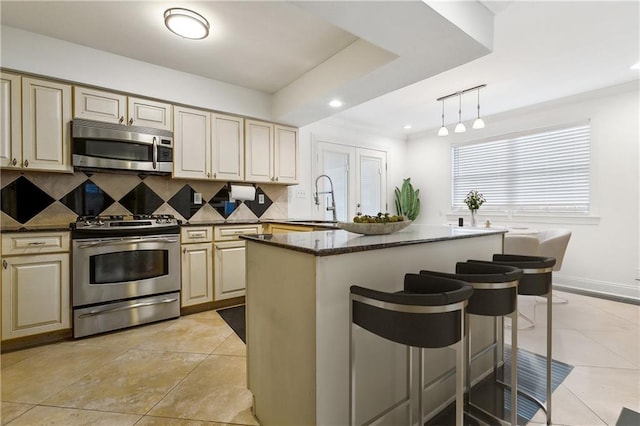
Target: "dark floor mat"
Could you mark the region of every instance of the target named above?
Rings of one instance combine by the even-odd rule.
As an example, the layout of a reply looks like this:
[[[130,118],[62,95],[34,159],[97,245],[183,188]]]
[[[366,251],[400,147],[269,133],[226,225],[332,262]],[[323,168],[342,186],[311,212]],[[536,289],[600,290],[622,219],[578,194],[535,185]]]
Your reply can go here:
[[[625,407],[623,407],[615,426],[636,426],[640,425],[640,413],[636,412]]]
[[[221,309],[217,311],[220,315],[240,338],[244,342],[246,343],[245,311],[245,305],[242,305],[229,308]]]

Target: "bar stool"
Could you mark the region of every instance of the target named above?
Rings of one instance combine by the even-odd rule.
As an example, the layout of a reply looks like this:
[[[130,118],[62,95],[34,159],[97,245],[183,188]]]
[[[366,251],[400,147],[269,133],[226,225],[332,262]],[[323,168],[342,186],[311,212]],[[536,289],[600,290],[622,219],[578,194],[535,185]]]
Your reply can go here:
[[[518,392],[535,402],[546,414],[546,424],[551,426],[552,388],[551,380],[552,374],[551,368],[552,364],[552,294],[551,290],[552,280],[552,271],[556,261],[554,257],[532,256],[505,254],[493,254],[493,264],[506,265],[519,268],[523,270],[523,274],[518,287],[518,294],[540,296],[546,298],[547,310],[547,315],[546,346],[547,351],[546,364],[546,404],[529,394],[520,390]],[[514,322],[511,328],[516,329],[517,327]],[[516,346],[512,345],[514,354],[516,351]]]
[[[512,327],[511,337],[512,341],[512,347],[517,347],[517,320],[518,315],[517,302],[518,284],[524,272],[517,267],[470,261],[456,263],[456,273],[452,274],[423,270],[419,273],[434,276],[451,278],[465,281],[472,285],[474,292],[468,302],[465,319],[467,329],[466,334],[466,385],[468,392],[468,407],[478,409],[501,421],[502,419],[473,404],[471,398],[472,362],[474,358],[471,353],[471,335],[469,331],[471,323],[469,314],[494,317],[494,331],[497,330],[497,317],[510,316],[516,327]],[[517,425],[517,351],[512,351],[511,376],[511,412],[510,421],[513,426]],[[499,345],[502,353],[502,359],[504,359],[504,348],[502,343],[498,343],[497,331],[493,342],[494,354],[494,373],[498,362],[497,350]],[[483,350],[476,358],[484,354]]]
[[[419,348],[419,380],[420,386],[418,408],[420,414],[419,425],[424,418],[422,393],[424,378],[422,372],[424,357],[424,348],[440,348],[455,345],[456,357],[456,424],[462,426],[464,397],[464,365],[462,339],[464,331],[464,309],[473,291],[472,287],[464,281],[414,274],[406,274],[404,280],[404,291],[393,293],[384,292],[353,285],[350,289],[350,300],[349,365],[350,425],[356,425],[355,396],[355,342],[353,338],[354,325],[359,326],[374,334],[391,341],[415,348]],[[415,399],[411,394],[406,402],[409,406],[409,425],[414,425],[412,400]],[[411,393],[414,387],[412,383],[413,369],[409,361],[407,370]]]

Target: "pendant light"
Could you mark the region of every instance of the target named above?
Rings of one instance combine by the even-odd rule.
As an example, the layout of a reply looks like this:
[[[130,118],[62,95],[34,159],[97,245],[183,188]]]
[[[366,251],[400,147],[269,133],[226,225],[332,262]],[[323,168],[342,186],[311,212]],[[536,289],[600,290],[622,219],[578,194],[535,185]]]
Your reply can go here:
[[[462,123],[461,118],[461,98],[462,92],[458,92],[459,102],[459,121],[454,130],[455,133],[462,133],[466,131],[466,126]]]
[[[441,100],[442,106],[442,125],[438,132],[438,136],[446,136],[449,134],[448,130],[444,124],[444,99]]]
[[[477,92],[477,117],[472,126],[473,129],[481,129],[485,127],[485,124],[482,118],[480,118],[480,102],[479,97],[480,87],[478,87]]]

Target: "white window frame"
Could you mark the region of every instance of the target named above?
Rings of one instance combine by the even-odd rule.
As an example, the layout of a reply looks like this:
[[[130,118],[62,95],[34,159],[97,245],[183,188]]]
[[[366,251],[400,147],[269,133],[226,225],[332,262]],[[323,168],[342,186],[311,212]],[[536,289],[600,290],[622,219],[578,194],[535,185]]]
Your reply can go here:
[[[509,218],[536,217],[592,217],[591,164],[591,138],[590,121],[581,122],[494,137],[464,144],[454,144],[451,148],[451,206],[454,213],[468,210],[463,201],[466,194],[470,189],[475,189],[484,194],[487,201],[479,211],[486,215]],[[518,165],[507,156],[515,151],[532,159]],[[543,183],[558,179],[563,184],[549,192]],[[567,190],[576,203],[565,204],[558,201],[565,196],[562,192]],[[574,172],[573,182],[579,186],[568,185],[571,177],[562,173],[565,166]],[[527,199],[527,185],[531,185],[536,189],[531,189],[531,203],[527,204],[517,201]],[[526,185],[518,183],[517,174],[523,172],[528,176]],[[552,155],[553,161],[544,160],[548,155]],[[534,162],[537,158],[539,166],[530,167]],[[539,180],[533,179],[537,175]]]

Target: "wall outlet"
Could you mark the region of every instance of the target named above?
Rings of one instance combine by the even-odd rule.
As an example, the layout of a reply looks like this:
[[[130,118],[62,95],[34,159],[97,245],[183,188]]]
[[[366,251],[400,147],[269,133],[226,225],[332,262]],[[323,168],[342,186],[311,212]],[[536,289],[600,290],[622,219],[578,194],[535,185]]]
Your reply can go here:
[[[194,193],[194,198],[193,203],[196,204],[202,204],[202,194],[200,193]]]
[[[296,191],[296,197],[299,198],[303,199],[306,198],[306,191],[300,189]]]
[[[258,204],[263,204],[265,203],[264,194],[258,194]]]

